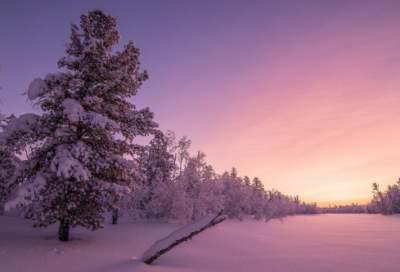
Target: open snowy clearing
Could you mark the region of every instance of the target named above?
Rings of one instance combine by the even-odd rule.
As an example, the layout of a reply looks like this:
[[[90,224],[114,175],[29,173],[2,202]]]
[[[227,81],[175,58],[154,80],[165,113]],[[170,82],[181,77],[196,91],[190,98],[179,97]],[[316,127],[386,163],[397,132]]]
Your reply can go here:
[[[1,271],[175,271],[387,271],[399,271],[400,261],[398,254],[400,250],[400,215],[386,217],[381,215],[355,214],[304,215],[284,218],[282,222],[273,219],[268,223],[248,219],[241,222],[234,220],[228,220],[196,236],[191,240],[180,245],[163,255],[151,265],[146,265],[139,258],[155,241],[166,236],[181,226],[163,223],[134,223],[129,218],[121,217],[119,225],[106,224],[105,228],[93,232],[82,228],[71,229],[71,242],[58,242],[57,234],[58,224],[39,230],[30,228],[31,221],[10,214],[0,217],[0,257]]]

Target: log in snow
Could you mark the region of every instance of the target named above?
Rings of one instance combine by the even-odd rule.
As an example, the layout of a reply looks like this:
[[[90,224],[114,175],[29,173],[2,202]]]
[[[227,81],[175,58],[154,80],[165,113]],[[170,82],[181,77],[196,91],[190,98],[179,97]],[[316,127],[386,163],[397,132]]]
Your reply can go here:
[[[225,220],[227,216],[222,214],[224,211],[220,211],[217,215],[207,215],[199,219],[194,221],[187,224],[181,228],[175,231],[166,237],[157,241],[143,254],[142,259],[146,264],[150,264],[160,256],[173,248],[179,244],[190,239],[194,236],[198,234],[206,229],[211,227]]]

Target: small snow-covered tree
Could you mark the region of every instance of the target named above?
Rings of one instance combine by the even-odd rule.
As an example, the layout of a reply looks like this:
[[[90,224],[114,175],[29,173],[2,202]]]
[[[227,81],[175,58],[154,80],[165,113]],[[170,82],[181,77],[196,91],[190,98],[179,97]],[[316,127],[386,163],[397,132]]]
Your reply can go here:
[[[388,202],[388,200],[385,196],[379,189],[379,184],[375,183],[373,183],[373,200],[376,204],[383,215],[390,215],[391,213],[390,206]]]
[[[154,138],[135,158],[140,170],[143,175],[143,179],[136,182],[138,189],[129,197],[122,199],[121,204],[122,209],[132,218],[139,221],[147,219],[157,219],[162,217],[166,218],[168,222],[179,223],[185,223],[189,213],[190,207],[187,196],[185,180],[182,175],[178,177],[176,170],[180,167],[176,165],[177,159],[182,158],[182,154],[187,153],[188,143],[190,144],[190,140],[186,140],[186,136],[177,143],[173,132],[167,131],[165,134],[159,131],[154,134]],[[183,158],[182,163],[186,160]]]
[[[249,201],[251,196],[251,192],[250,188],[246,186],[242,178],[238,177],[236,169],[233,167],[230,173],[226,172],[221,176],[221,178],[223,185],[223,194],[225,198],[224,211],[229,217],[238,219],[242,220],[244,214],[249,213],[251,209],[251,202]]]
[[[151,186],[153,184],[164,182],[171,179],[172,172],[174,168],[173,155],[168,152],[168,139],[161,131],[157,131],[154,136],[154,139],[151,140],[147,156],[143,159],[143,163],[144,173],[146,177],[146,183]]]
[[[379,188],[379,184],[373,183],[373,199],[372,201],[374,204],[383,215],[390,215],[396,213],[400,213],[400,178],[395,185],[390,186],[389,184],[387,191],[381,192]],[[372,206],[371,209],[369,210],[373,210]]]
[[[2,215],[4,211],[4,205],[10,198],[14,197],[18,188],[12,181],[12,179],[19,164],[20,160],[13,152],[7,149],[4,145],[0,144],[0,215]],[[0,132],[1,134],[9,122],[16,118],[13,114],[6,118],[4,114],[3,115],[0,110]],[[2,67],[0,67],[0,76],[2,73]],[[0,104],[2,104],[2,100],[0,98]],[[2,88],[0,85],[0,91]]]
[[[258,177],[255,177],[251,185],[252,193],[250,202],[251,202],[252,210],[252,214],[253,214],[255,219],[259,220],[263,217],[264,213],[264,209],[266,202],[264,186],[261,181]]]
[[[189,154],[188,149],[190,148],[191,144],[191,139],[188,139],[186,135],[185,135],[178,141],[175,148],[174,148],[177,152],[176,154],[175,152],[174,158],[175,162],[179,163],[179,165],[177,168],[179,169],[178,176],[182,174],[182,169],[185,167],[189,157]]]
[[[28,98],[43,111],[43,115],[26,114],[10,122],[1,137],[1,142],[13,151],[20,152],[28,145],[32,148],[26,162],[13,182],[24,185],[19,190],[16,198],[6,203],[5,210],[20,206],[24,206],[24,216],[36,220],[34,227],[45,227],[60,220],[59,237],[60,241],[69,241],[69,227],[82,226],[93,230],[103,227],[104,218],[103,214],[106,210],[115,209],[115,197],[129,194],[132,181],[138,173],[136,164],[131,160],[125,159],[126,154],[133,157],[141,147],[130,142],[138,135],[146,136],[153,133],[157,124],[153,122],[153,113],[147,108],[138,111],[128,99],[136,94],[143,83],[148,77],[147,71],[139,72],[139,51],[131,40],[122,51],[113,53],[112,48],[121,38],[116,28],[116,19],[102,11],[97,9],[81,15],[80,27],[75,23],[71,23],[71,41],[65,44],[67,56],[58,61],[59,68],[64,68],[63,72],[48,75],[43,79],[37,78],[31,83],[27,92]]]
[[[4,207],[5,203],[15,196],[17,192],[18,188],[18,184],[15,184],[12,180],[14,176],[18,166],[21,161],[13,152],[5,148],[5,146],[0,146],[0,215],[2,215],[4,211]]]
[[[146,218],[158,218],[164,216],[164,211],[166,207],[165,202],[164,204],[165,199],[163,195],[164,191],[157,187],[161,186],[165,189],[166,183],[170,183],[175,165],[173,159],[173,155],[168,152],[169,138],[160,131],[156,131],[154,138],[150,141],[150,145],[147,152],[142,153],[140,160],[141,170],[145,176],[144,185],[147,186],[147,195],[142,204],[143,208],[146,210]]]
[[[222,193],[223,189],[223,185],[220,181],[218,176],[211,165],[206,165],[203,172],[202,177],[202,185],[204,188],[203,190],[207,196],[202,198],[205,200],[206,206],[206,210],[204,214],[211,214],[216,213],[220,211],[224,208],[224,197]]]

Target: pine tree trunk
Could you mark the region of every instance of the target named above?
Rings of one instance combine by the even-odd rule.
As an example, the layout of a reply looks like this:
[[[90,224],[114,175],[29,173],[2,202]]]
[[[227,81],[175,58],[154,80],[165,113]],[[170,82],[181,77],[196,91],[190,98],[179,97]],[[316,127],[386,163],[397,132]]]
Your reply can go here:
[[[112,223],[113,224],[117,224],[118,222],[118,209],[114,209],[116,210],[113,210]]]
[[[58,233],[59,240],[64,242],[69,241],[69,229],[70,227],[68,223],[63,219],[61,219]]]

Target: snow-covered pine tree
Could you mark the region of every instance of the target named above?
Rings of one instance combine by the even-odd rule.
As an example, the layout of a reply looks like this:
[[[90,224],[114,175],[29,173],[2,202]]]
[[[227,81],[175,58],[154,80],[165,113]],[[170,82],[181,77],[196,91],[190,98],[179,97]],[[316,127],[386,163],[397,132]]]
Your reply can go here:
[[[266,201],[265,196],[265,192],[264,187],[261,181],[258,177],[255,177],[251,185],[252,191],[251,199],[252,213],[253,214],[255,219],[260,220],[262,217],[264,213],[264,208]]]
[[[168,150],[169,144],[169,138],[160,131],[158,131],[154,134],[154,138],[150,141],[150,145],[148,148],[148,152],[141,153],[141,157],[138,158],[142,173],[144,174],[145,178],[143,186],[147,187],[147,192],[146,198],[144,198],[141,206],[145,209],[146,218],[157,218],[165,216],[164,209],[168,206],[164,201],[165,187],[171,183],[172,174],[175,167],[173,156]]]
[[[203,214],[212,214],[217,213],[224,208],[224,197],[222,193],[223,189],[223,185],[220,181],[218,176],[211,165],[206,165],[202,172],[202,182],[201,186],[203,187],[202,191],[206,193],[202,197],[206,205],[206,209]]]
[[[64,68],[63,72],[47,75],[44,80],[37,78],[30,84],[27,95],[43,111],[43,115],[26,114],[10,122],[1,138],[2,143],[20,153],[28,144],[32,150],[14,182],[23,184],[16,198],[6,203],[5,210],[20,206],[24,206],[24,217],[36,220],[34,227],[46,227],[60,220],[59,237],[60,241],[69,241],[69,227],[82,226],[93,230],[103,227],[105,211],[115,208],[114,198],[129,193],[132,180],[137,173],[137,165],[131,160],[125,159],[125,155],[135,156],[140,147],[131,143],[135,136],[152,134],[157,124],[152,121],[154,114],[147,108],[138,111],[127,99],[137,94],[139,88],[148,77],[147,70],[141,73],[138,58],[140,54],[133,41],[129,42],[121,52],[112,52],[112,46],[118,43],[120,36],[116,28],[116,19],[97,9],[81,15],[80,32],[77,23],[71,23],[71,41],[65,44],[67,56],[58,61],[59,68]]]
[[[13,184],[12,179],[21,160],[12,152],[8,150],[4,146],[0,146],[0,215],[2,215],[4,211],[4,205],[10,198],[15,197],[18,188],[18,184]]]
[[[224,211],[228,216],[232,218],[236,218],[242,220],[244,213],[249,213],[249,210],[251,210],[249,199],[251,195],[251,190],[246,186],[241,178],[237,176],[237,172],[235,168],[232,168],[231,173],[225,172],[221,178],[224,186],[223,193],[225,197],[225,204]]]
[[[252,186],[251,185],[251,182],[249,177],[247,176],[245,176],[243,181],[245,186],[248,187]]]
[[[161,131],[157,131],[154,136],[154,137],[150,142],[150,146],[148,150],[148,155],[144,159],[144,163],[143,168],[145,169],[145,173],[144,173],[147,178],[147,183],[150,187],[154,183],[164,182],[171,178],[172,172],[175,166],[174,167],[173,155],[168,152],[168,139]]]
[[[4,205],[11,197],[15,196],[16,191],[18,186],[10,186],[14,184],[11,181],[11,180],[15,173],[16,169],[20,162],[20,158],[16,157],[14,153],[9,150],[3,145],[0,144],[0,215],[2,215],[4,211]],[[0,110],[0,133],[3,131],[9,122],[16,118],[13,114],[6,118],[4,114],[2,114]],[[2,67],[0,67],[0,76],[2,73]],[[0,104],[2,104],[2,100],[0,98]],[[2,88],[0,85],[0,91]]]
[[[191,144],[191,139],[188,139],[186,135],[185,135],[177,142],[176,147],[177,153],[175,153],[175,163],[177,158],[179,165],[179,171],[177,174],[178,176],[182,174],[182,171],[185,166],[186,168],[186,163],[188,162],[189,154],[188,149],[190,148]],[[175,179],[175,174],[174,177]]]
[[[5,146],[0,144],[0,215],[2,215],[4,211],[4,205],[10,198],[14,197],[18,188],[18,184],[13,183],[12,179],[21,160],[11,151],[6,148]],[[2,132],[8,121],[14,120],[15,116],[13,115],[7,118],[0,112],[0,132]]]
[[[203,183],[203,174],[206,167],[205,157],[206,157],[205,153],[199,150],[195,156],[188,158],[187,165],[184,170],[180,181],[186,183],[188,202],[192,214],[190,219],[195,220],[201,217],[206,212],[207,208],[207,200],[208,196],[211,192],[207,191]]]

